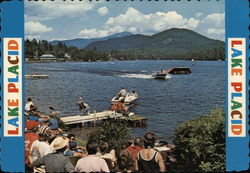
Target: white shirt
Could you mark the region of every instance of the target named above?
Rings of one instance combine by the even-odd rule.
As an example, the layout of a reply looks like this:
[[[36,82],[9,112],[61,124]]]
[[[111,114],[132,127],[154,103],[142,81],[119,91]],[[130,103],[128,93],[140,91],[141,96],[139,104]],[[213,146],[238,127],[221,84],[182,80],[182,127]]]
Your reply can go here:
[[[56,152],[55,151],[49,144],[44,141],[41,141],[37,140],[33,142],[31,146],[30,153],[30,161],[31,163],[37,159],[46,155],[50,153]]]
[[[127,93],[128,92],[124,89],[123,89],[119,92],[120,96],[125,97],[126,97]]]
[[[32,103],[34,102],[29,101],[31,102],[27,102],[25,105],[25,111],[30,111],[30,106],[35,104]]]
[[[106,162],[105,160],[101,158],[96,155],[89,155],[86,157],[79,159],[75,167],[75,171],[78,172],[110,172]]]

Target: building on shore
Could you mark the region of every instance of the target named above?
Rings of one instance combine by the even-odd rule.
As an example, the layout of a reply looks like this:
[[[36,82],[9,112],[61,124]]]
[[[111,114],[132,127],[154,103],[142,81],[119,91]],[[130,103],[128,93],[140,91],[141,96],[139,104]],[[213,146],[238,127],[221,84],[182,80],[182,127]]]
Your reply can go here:
[[[40,56],[40,61],[43,62],[56,62],[57,60],[57,59],[54,55],[50,54],[42,54],[44,55]]]

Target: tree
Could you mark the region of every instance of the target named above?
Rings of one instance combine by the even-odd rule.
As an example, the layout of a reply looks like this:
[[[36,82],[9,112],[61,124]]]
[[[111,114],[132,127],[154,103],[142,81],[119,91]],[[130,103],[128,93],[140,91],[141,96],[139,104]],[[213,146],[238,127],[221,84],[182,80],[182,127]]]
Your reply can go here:
[[[209,116],[203,116],[196,119],[188,121],[182,124],[176,129],[175,128],[174,139],[175,149],[173,153],[177,161],[172,166],[175,172],[176,171],[214,171],[218,172],[225,171],[225,112],[221,110],[213,110]]]
[[[89,140],[94,140],[107,142],[109,145],[109,149],[114,149],[118,152],[121,148],[120,147],[131,138],[128,127],[127,128],[127,123],[122,120],[116,119],[109,119],[105,121],[104,120],[100,128],[94,131],[90,134]]]

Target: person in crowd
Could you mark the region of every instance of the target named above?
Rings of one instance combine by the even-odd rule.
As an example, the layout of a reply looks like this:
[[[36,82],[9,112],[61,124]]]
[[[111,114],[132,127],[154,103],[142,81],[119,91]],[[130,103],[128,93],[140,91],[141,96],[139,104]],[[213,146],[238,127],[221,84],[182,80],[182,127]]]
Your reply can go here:
[[[27,121],[26,124],[25,141],[25,164],[27,171],[32,171],[29,157],[30,157],[30,150],[33,143],[35,141],[39,138],[38,137],[36,133],[36,132],[38,128],[39,123],[35,121]]]
[[[136,171],[151,172],[164,172],[165,170],[165,165],[161,154],[157,151],[154,148],[155,143],[156,139],[156,135],[152,132],[149,132],[144,135],[144,146],[145,148],[139,151],[138,154],[136,165]]]
[[[79,107],[79,111],[80,111],[82,115],[86,115],[88,112],[88,107],[89,109],[88,104],[85,103],[83,98],[80,98],[78,102]]]
[[[45,165],[45,168],[46,172],[74,172],[74,167],[70,161],[67,157],[63,155],[64,150],[65,151],[69,140],[65,137],[58,137],[54,139],[54,141],[49,145],[54,148],[55,152],[53,153],[51,153],[39,158],[32,163],[32,166],[37,167],[42,166],[40,165]]]
[[[106,158],[111,160],[112,162],[112,166],[114,167],[116,163],[116,156],[115,151],[113,148],[110,152],[109,150],[108,143],[104,142],[100,142],[99,150],[100,148],[100,153],[98,153],[96,154],[100,156],[100,157],[105,159]]]
[[[134,170],[134,163],[131,153],[126,149],[125,149],[121,151],[118,156],[117,161],[117,167],[115,168],[115,172],[133,172]]]
[[[68,148],[64,153],[65,156],[77,156],[82,157],[86,156],[86,152],[87,153],[85,149],[79,146],[77,146],[77,142],[73,141],[69,141]]]
[[[76,136],[73,134],[68,134],[67,137],[69,140],[69,142],[75,141],[76,140]]]
[[[48,142],[52,134],[52,133],[48,126],[41,126],[38,131],[38,140],[34,141],[31,147],[30,152],[30,161],[31,163],[37,159],[46,155],[54,152],[54,150],[49,144],[49,142]]]
[[[58,130],[58,122],[56,118],[56,112],[52,112],[49,116],[48,127],[52,130]]]
[[[123,100],[124,102],[126,95],[127,97],[127,91],[123,88],[122,87],[118,94],[118,97],[121,102]]]
[[[144,143],[143,139],[139,137],[138,137],[134,139],[133,145],[129,145],[131,146],[127,147],[128,151],[132,154],[132,157],[134,161],[134,167],[135,165],[136,159],[139,151],[143,149]]]
[[[33,103],[31,98],[29,97],[28,96],[25,106],[25,111],[28,111],[26,112],[30,111],[30,106],[33,105],[34,107],[34,103]]]
[[[94,141],[95,140],[90,140],[86,145],[87,153],[88,151],[88,156],[80,159],[77,162],[75,169],[76,172],[110,172],[107,164],[106,161],[98,156],[97,155],[98,146],[98,142]]]
[[[39,122],[39,118],[38,113],[37,111],[30,111],[28,117],[28,121],[34,121]]]

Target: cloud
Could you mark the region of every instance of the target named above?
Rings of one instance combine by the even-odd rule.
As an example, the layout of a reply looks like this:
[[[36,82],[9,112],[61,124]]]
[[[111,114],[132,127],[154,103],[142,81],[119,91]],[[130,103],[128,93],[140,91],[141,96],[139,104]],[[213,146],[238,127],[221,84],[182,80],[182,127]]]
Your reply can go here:
[[[206,29],[207,34],[211,35],[215,35],[219,36],[224,37],[225,31],[225,13],[213,13],[208,15],[202,20],[202,24],[206,25],[207,31]]]
[[[208,28],[207,31],[208,34],[212,34],[219,35],[225,34],[225,29],[220,29],[212,28]]]
[[[49,27],[46,26],[38,22],[29,21],[31,22],[26,22],[25,25],[25,34],[30,34],[28,35],[35,34],[39,34],[49,32],[53,30],[53,28]]]
[[[109,11],[107,7],[103,6],[105,7],[102,7],[98,9],[98,13],[102,16],[103,16],[107,15]]]
[[[192,18],[186,18],[179,14],[175,11],[163,12],[159,12],[144,14],[139,11],[135,8],[129,7],[126,12],[119,15],[115,17],[110,17],[106,22],[101,28],[100,30],[94,29],[85,29],[79,32],[79,36],[86,38],[100,37],[100,35],[105,35],[105,36],[117,33],[119,32],[128,31],[132,32],[136,34],[138,33],[143,34],[151,34],[168,29],[175,27],[180,28],[194,29],[197,28],[200,22],[199,20]]]
[[[29,1],[25,3],[26,22],[27,21],[38,21],[51,20],[60,17],[79,17],[79,16],[83,17],[87,11],[91,11],[96,3],[92,3],[88,1],[45,1],[47,2],[40,1],[34,2],[36,1]]]
[[[43,34],[49,32],[53,30],[53,28],[49,27],[46,26],[38,22],[35,22],[31,21],[29,22],[25,22],[25,37],[29,39],[38,39],[42,36],[40,35]]]
[[[217,28],[224,28],[225,24],[225,13],[212,13],[214,14],[210,14],[203,19],[202,22],[202,23],[206,23],[207,24],[212,25]]]

